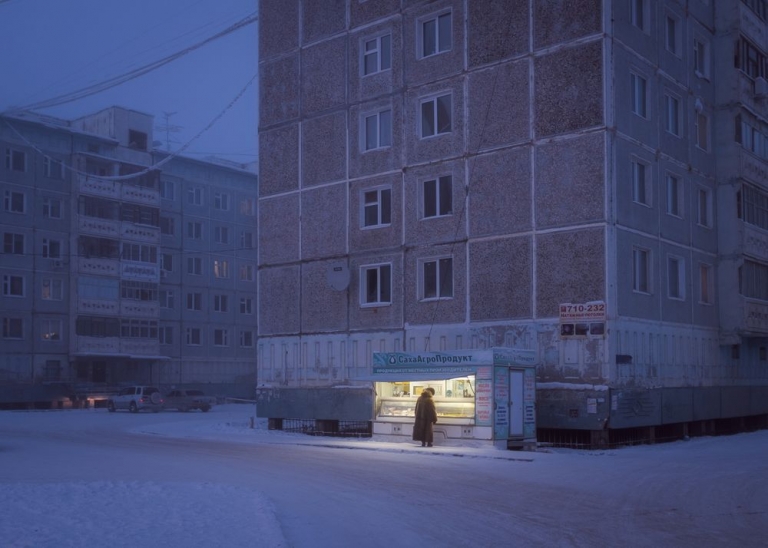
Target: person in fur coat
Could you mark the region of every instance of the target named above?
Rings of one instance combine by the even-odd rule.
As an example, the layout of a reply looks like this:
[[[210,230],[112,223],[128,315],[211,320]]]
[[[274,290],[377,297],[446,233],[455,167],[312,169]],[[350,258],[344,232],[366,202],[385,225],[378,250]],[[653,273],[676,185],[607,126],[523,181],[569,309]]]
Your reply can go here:
[[[415,422],[413,432],[413,440],[421,442],[422,447],[426,446],[433,447],[433,426],[437,421],[437,417],[435,405],[432,397],[435,389],[427,388],[423,390],[421,395],[417,401],[415,409]]]

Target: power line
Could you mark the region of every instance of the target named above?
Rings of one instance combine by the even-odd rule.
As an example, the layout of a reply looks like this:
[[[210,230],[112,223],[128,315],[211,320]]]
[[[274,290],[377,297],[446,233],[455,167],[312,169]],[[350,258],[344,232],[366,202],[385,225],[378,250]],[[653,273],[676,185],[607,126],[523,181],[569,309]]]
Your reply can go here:
[[[144,75],[170,63],[220,38],[258,21],[258,12],[253,12],[232,25],[208,38],[161,59],[128,72],[81,89],[46,100],[20,107],[14,107],[4,112],[4,114],[18,113],[23,111],[45,109],[75,101],[112,88]]]

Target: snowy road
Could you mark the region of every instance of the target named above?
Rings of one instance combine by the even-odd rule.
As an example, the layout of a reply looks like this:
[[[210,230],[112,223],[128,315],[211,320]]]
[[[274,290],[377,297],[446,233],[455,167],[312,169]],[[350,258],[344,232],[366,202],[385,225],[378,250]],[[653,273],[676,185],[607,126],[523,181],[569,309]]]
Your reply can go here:
[[[134,546],[143,527],[167,546],[370,546],[375,547],[446,546],[593,546],[756,547],[768,544],[768,432],[599,452],[516,453],[441,447],[432,453],[416,447],[359,440],[345,442],[247,429],[248,409],[225,405],[207,414],[110,414],[101,410],[58,412],[0,412],[0,508],[19,510],[0,514],[0,546],[70,546],[98,534],[99,545]],[[61,536],[46,522],[61,514],[76,522]],[[87,517],[89,511],[102,517],[99,521]]]

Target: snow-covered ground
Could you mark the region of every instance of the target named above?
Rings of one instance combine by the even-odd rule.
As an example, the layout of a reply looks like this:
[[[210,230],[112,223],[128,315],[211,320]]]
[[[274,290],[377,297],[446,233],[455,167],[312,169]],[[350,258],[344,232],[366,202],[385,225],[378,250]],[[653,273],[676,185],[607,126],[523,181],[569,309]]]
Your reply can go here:
[[[686,508],[667,509],[662,512],[680,512],[680,530],[685,531],[687,515],[712,512],[713,519],[722,520],[723,503],[732,512],[739,546],[768,544],[768,521],[765,517],[768,431],[604,451],[551,450],[538,452],[510,452],[487,447],[453,445],[423,449],[410,442],[384,442],[367,439],[324,438],[251,428],[252,405],[218,405],[210,413],[110,414],[103,410],[0,412],[0,547],[132,546],[291,546],[272,500],[252,485],[189,481],[190,476],[204,477],[203,470],[187,469],[183,455],[178,458],[178,474],[164,469],[143,473],[147,463],[163,460],[180,449],[226,443],[228,447],[289,445],[317,452],[332,447],[379,454],[382,458],[403,460],[428,451],[431,456],[463,462],[471,458],[473,466],[490,469],[506,459],[527,467],[522,476],[544,484],[557,483],[566,492],[594,483],[595,495],[623,489],[620,479],[639,472],[650,482],[670,483],[668,478],[684,472],[709,483],[718,500],[695,500],[697,485],[691,485],[690,513]],[[159,448],[157,456],[140,461],[122,457],[124,447],[143,449],[153,451],[152,442],[158,438],[182,445]],[[316,546],[354,545],[339,539],[306,539],[295,545]],[[710,546],[728,546],[728,532],[718,530]],[[746,489],[725,476],[726,469],[737,478],[741,472],[756,476],[743,479]],[[586,536],[584,541],[559,542],[561,546],[590,545]],[[316,502],[307,501],[313,508],[294,508],[295,513],[312,512]],[[285,490],[302,490],[302,485],[285,485]],[[627,508],[628,513],[641,511],[640,506]],[[692,542],[686,545],[707,546],[707,542]],[[185,480],[172,480],[177,475]]]

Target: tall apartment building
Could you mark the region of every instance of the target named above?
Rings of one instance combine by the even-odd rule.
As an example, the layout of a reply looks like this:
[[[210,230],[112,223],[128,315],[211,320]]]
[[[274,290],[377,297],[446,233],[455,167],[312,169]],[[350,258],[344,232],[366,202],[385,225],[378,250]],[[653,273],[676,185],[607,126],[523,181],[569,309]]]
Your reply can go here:
[[[319,398],[336,399],[342,391],[324,390],[371,373],[373,351],[435,352],[500,346],[533,350],[537,357],[537,416],[540,439],[562,432],[590,432],[586,442],[606,442],[616,430],[667,425],[672,431],[713,426],[712,420],[757,416],[765,423],[768,397],[768,245],[766,158],[766,3],[762,0],[579,0],[573,1],[415,0],[260,1],[259,373],[259,384],[285,389],[314,388]],[[291,416],[313,418],[311,405],[285,404]]]
[[[154,383],[164,385],[212,383],[229,392],[237,381],[254,380],[253,337],[245,335],[238,344],[233,313],[238,299],[255,299],[255,282],[241,283],[234,269],[256,251],[238,246],[233,234],[255,230],[254,212],[236,209],[242,201],[256,205],[256,175],[241,167],[152,153],[153,116],[115,107],[72,121],[28,114],[0,118],[0,143],[5,159],[0,177],[4,201],[0,221],[3,238],[2,349],[0,353],[0,404],[47,403],[85,394],[97,397],[124,383]],[[255,315],[238,318],[240,331],[255,330]],[[193,270],[189,275],[184,262],[194,255]],[[219,243],[230,230],[233,238],[223,247]],[[183,305],[192,294],[190,313]],[[185,231],[185,225],[193,225],[197,230]],[[188,193],[196,199],[187,203]]]

